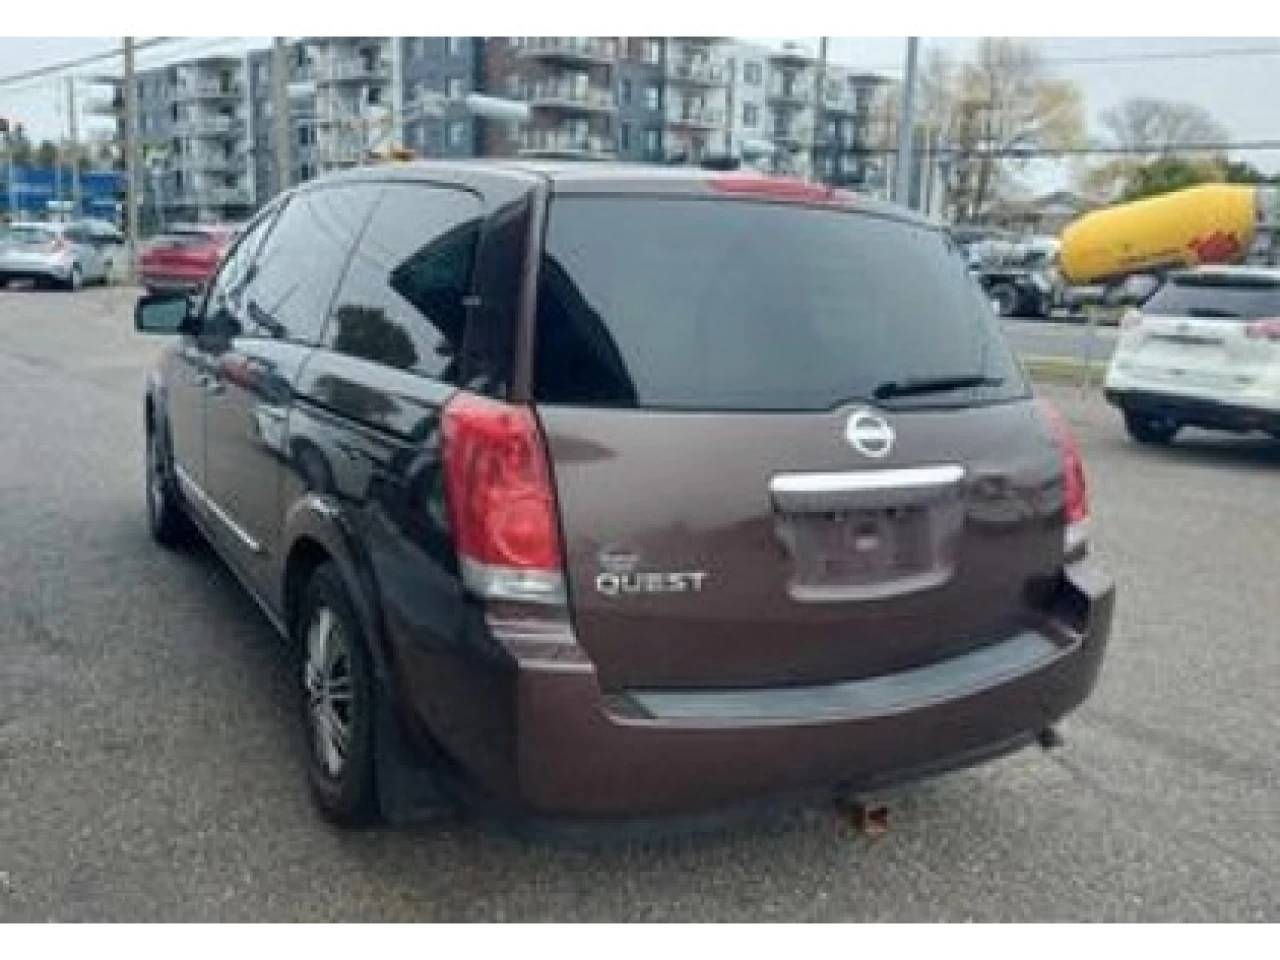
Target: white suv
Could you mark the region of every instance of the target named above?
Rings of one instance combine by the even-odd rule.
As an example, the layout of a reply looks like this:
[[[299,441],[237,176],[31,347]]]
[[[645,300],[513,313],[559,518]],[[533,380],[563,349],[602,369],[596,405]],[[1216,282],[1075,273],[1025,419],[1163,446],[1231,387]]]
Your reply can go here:
[[[1122,321],[1122,332],[1106,378],[1106,399],[1122,411],[1130,436],[1142,443],[1169,443],[1183,425],[1239,432],[1262,430],[1280,438],[1280,270],[1254,267],[1202,267],[1169,275],[1164,285],[1138,310],[1130,310]]]

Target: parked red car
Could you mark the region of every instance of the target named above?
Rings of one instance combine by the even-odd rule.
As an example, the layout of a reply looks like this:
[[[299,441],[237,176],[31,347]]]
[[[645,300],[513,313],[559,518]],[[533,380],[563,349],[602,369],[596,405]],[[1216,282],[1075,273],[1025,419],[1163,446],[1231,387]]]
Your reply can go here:
[[[153,239],[142,252],[140,259],[141,282],[149,292],[168,291],[192,291],[198,289],[212,276],[224,253],[236,236],[236,225],[206,225],[178,226]]]

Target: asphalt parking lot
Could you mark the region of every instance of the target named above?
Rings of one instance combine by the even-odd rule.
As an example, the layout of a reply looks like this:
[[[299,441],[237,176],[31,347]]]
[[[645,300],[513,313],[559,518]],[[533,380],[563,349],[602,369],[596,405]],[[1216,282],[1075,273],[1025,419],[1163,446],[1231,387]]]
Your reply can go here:
[[[143,517],[139,387],[156,345],[131,333],[129,291],[114,289],[76,293],[0,292],[0,920],[671,920],[1280,920],[1280,567],[1276,521],[1280,443],[1191,433],[1171,451],[1132,446],[1102,402],[1071,387],[1043,387],[1077,427],[1090,472],[1097,549],[1121,583],[1116,628],[1100,688],[1084,710],[1064,725],[1065,748],[1050,754],[1032,751],[893,794],[893,829],[879,840],[862,837],[826,810],[808,810],[722,834],[659,844],[572,849],[527,843],[471,821],[342,835],[316,819],[304,790],[290,676],[267,625],[228,574],[206,551],[173,556],[151,545]]]

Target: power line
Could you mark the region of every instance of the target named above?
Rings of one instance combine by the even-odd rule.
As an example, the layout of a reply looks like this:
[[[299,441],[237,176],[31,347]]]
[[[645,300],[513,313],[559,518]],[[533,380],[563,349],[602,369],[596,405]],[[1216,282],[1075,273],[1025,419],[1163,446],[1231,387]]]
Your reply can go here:
[[[57,75],[96,63],[114,59],[123,55],[123,48],[114,48],[109,51],[61,62],[35,69],[0,77],[0,89]],[[137,43],[136,50],[141,50],[177,41],[183,38],[156,37]]]
[[[953,148],[941,148],[934,153],[968,159],[1051,159],[1072,156],[1131,156],[1155,159],[1179,154],[1224,153],[1235,151],[1265,151],[1280,150],[1280,140],[1253,140],[1231,142],[1182,144],[1148,148],[1098,146],[1050,148],[1045,147],[1025,148],[1003,148],[992,150]],[[891,147],[858,151],[866,155],[893,155],[897,151]]]

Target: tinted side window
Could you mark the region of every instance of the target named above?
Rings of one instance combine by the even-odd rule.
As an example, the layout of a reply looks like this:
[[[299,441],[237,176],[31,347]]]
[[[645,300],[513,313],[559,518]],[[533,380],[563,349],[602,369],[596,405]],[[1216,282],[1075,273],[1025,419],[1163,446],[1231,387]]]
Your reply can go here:
[[[246,336],[269,337],[304,343],[317,343],[324,326],[332,297],[353,246],[365,222],[378,188],[351,186],[309,190],[293,196],[258,250],[244,297],[243,308],[237,314],[241,332]]]
[[[333,350],[400,369],[416,372],[456,383],[476,249],[483,209],[477,197],[461,191],[415,185],[387,186],[356,250],[335,303],[326,342]]]
[[[203,330],[210,333],[226,333],[237,332],[237,318],[240,308],[248,269],[281,209],[278,205],[262,214],[246,231],[222,265],[210,286],[204,309]]]

